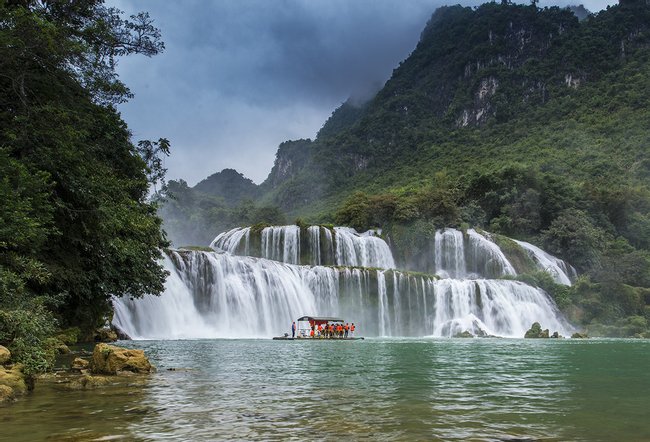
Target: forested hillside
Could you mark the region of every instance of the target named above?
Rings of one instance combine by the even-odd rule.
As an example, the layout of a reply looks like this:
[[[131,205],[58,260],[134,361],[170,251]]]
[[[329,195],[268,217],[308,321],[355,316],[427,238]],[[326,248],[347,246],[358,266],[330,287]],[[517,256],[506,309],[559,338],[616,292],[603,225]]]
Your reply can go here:
[[[131,142],[130,133],[114,106],[131,97],[128,88],[116,77],[115,64],[118,57],[133,54],[153,55],[164,49],[158,32],[145,12],[125,19],[117,9],[107,7],[100,1],[66,2],[0,1],[0,345],[10,348],[14,362],[23,362],[27,376],[51,367],[55,350],[62,342],[54,337],[62,328],[73,327],[62,341],[92,337],[92,331],[111,316],[111,296],[137,297],[162,291],[166,273],[158,263],[167,244],[154,205],[148,199],[150,182],[160,181],[164,173],[160,159],[170,148],[167,140]]]
[[[225,196],[188,190],[189,198],[179,196],[173,203],[183,208],[183,217],[205,232],[203,242],[232,225],[271,222],[283,217],[276,207],[291,220],[299,217],[309,222],[334,222],[360,228],[381,227],[397,253],[418,255],[437,227],[475,227],[533,242],[571,262],[584,275],[570,291],[546,287],[575,322],[617,324],[619,328],[600,331],[612,334],[645,330],[650,312],[650,104],[650,7],[645,0],[628,0],[581,21],[571,10],[491,2],[476,8],[442,7],[433,14],[412,54],[394,70],[392,77],[373,99],[362,105],[344,103],[326,122],[315,140],[290,141],[280,146],[272,172],[246,206],[223,203],[220,207],[228,217],[215,216],[208,199]],[[170,217],[165,224],[186,223],[179,217]],[[263,207],[265,213],[253,213]]]

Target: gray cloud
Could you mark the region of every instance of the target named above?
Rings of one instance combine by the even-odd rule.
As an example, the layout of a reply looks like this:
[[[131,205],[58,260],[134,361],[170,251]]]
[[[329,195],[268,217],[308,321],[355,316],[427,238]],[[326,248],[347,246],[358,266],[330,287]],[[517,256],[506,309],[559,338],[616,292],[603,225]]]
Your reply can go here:
[[[412,51],[427,20],[443,0],[412,0],[408,2],[388,0],[225,0],[217,2],[190,0],[178,1],[110,0],[106,2],[130,13],[142,10],[149,12],[161,29],[167,50],[154,58],[133,57],[121,60],[118,69],[121,77],[135,94],[135,98],[119,108],[137,139],[167,137],[172,143],[172,155],[167,159],[168,179],[182,178],[193,184],[213,173],[227,167],[234,168],[260,183],[270,170],[278,143],[290,139],[313,137],[334,109],[349,97],[376,89],[388,79],[394,67]],[[602,9],[614,1],[592,1],[583,3],[593,12]],[[481,1],[462,1],[463,5],[478,5]],[[551,2],[563,6],[576,2]]]

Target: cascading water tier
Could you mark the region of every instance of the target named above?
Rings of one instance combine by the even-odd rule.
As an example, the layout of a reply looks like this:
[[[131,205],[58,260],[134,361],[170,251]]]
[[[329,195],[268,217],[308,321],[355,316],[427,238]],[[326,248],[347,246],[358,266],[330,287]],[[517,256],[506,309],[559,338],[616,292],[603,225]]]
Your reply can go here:
[[[374,232],[359,234],[348,228],[309,227],[303,232],[296,226],[266,227],[255,233],[249,228],[234,229],[216,237],[211,245],[225,252],[170,251],[163,262],[170,274],[162,297],[148,296],[138,300],[115,299],[114,324],[134,338],[158,339],[237,337],[268,337],[284,333],[295,318],[305,314],[343,317],[355,323],[363,336],[426,336],[449,337],[466,330],[476,335],[521,337],[533,322],[540,322],[546,328],[566,334],[572,331],[546,292],[517,281],[483,278],[516,274],[506,255],[487,235],[470,230],[466,234],[450,228],[436,232],[433,256],[438,277],[394,270],[395,263],[387,243]],[[541,269],[554,265],[549,271],[559,283],[570,284],[570,266],[527,243],[517,242]],[[337,267],[320,265],[332,261],[343,264]],[[238,256],[247,253],[264,257]],[[296,265],[305,260],[311,265]]]

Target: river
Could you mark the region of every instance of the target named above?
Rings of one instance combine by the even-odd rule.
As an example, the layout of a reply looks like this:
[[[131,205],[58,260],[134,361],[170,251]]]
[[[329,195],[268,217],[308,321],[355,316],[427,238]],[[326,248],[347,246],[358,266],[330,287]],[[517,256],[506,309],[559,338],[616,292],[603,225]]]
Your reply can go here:
[[[0,439],[15,441],[58,440],[72,441],[99,440],[339,440],[546,440],[625,441],[650,440],[650,341],[630,340],[406,339],[370,339],[356,342],[241,340],[133,341],[119,344],[144,349],[159,371],[143,384],[110,386],[91,391],[61,391],[51,384],[38,385],[35,393],[0,411]]]

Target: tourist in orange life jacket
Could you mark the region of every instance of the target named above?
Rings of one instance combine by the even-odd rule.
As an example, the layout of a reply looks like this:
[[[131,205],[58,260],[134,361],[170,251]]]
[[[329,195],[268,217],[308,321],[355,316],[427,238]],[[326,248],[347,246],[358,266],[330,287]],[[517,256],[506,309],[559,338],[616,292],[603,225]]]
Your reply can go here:
[[[352,334],[353,336],[353,334],[355,330],[355,325],[353,322],[350,327],[351,336]]]
[[[346,338],[348,337],[349,329],[350,327],[348,323],[346,323],[344,327],[344,337]]]
[[[338,333],[338,337],[341,338],[343,337],[343,325],[341,324],[339,324],[337,328]]]
[[[329,338],[333,338],[334,336],[334,326],[333,324],[329,324]]]
[[[312,326],[310,333],[310,337],[313,338],[314,338],[315,333],[314,331],[314,327]]]
[[[320,337],[322,336],[323,328],[322,324],[318,324],[317,330],[318,332],[318,336]]]

